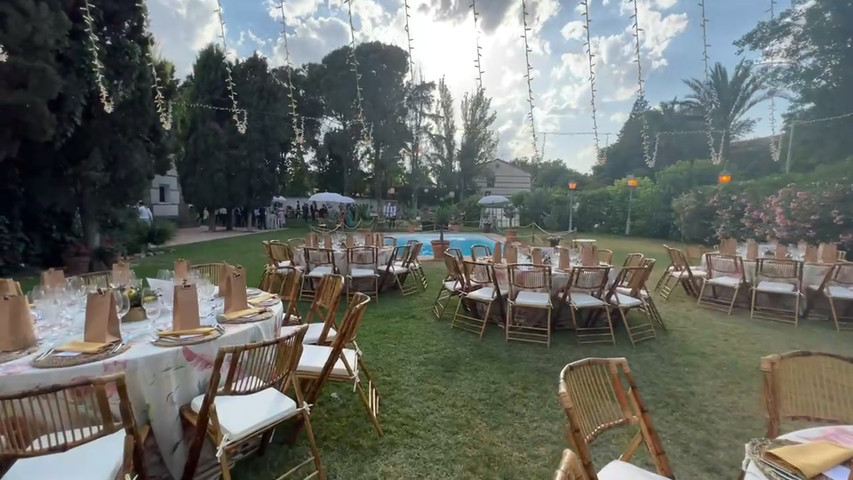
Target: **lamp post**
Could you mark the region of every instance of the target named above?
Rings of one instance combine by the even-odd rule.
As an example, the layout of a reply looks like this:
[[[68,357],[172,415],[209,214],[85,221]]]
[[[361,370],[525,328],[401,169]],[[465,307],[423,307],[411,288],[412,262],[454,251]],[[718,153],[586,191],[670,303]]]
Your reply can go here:
[[[637,179],[633,175],[629,175],[627,181],[629,189],[629,196],[627,214],[625,233],[626,237],[630,235],[631,219],[631,211],[633,192],[638,183]]]
[[[570,206],[569,229],[570,234],[573,230],[573,198],[574,192],[577,187],[577,183],[573,181],[569,181],[568,185],[570,194]]]
[[[718,183],[722,185],[730,183],[732,179],[732,177],[731,173],[726,170],[723,170],[718,176]]]

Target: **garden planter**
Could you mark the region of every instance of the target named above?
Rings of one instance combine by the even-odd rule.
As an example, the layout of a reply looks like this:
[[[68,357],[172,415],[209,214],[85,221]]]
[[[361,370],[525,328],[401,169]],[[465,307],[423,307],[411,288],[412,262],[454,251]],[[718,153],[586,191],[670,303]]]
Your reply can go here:
[[[89,266],[91,261],[91,257],[87,255],[88,256],[73,256],[64,258],[65,268],[65,276],[74,276],[86,273],[89,271]]]
[[[433,252],[433,258],[436,260],[443,260],[446,249],[449,248],[450,242],[446,240],[443,241],[439,240],[431,240],[431,244]]]

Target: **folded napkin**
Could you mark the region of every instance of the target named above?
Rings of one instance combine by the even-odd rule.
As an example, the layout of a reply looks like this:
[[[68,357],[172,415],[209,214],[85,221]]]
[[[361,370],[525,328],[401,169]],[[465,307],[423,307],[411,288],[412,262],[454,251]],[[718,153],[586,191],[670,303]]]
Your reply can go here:
[[[253,304],[263,303],[273,298],[278,297],[274,294],[266,293],[261,294],[248,299],[248,303]]]
[[[198,328],[182,330],[169,330],[159,331],[158,334],[159,337],[176,337],[198,335],[206,335],[211,333],[217,329],[214,327],[200,327]]]
[[[115,343],[104,343],[80,341],[71,341],[63,345],[54,349],[56,352],[67,352],[89,354],[96,354],[101,352],[112,346]]]
[[[250,308],[228,313],[223,315],[224,320],[233,320],[257,314],[267,310],[264,308]]]
[[[766,451],[797,469],[805,478],[811,478],[833,468],[844,462],[853,458],[853,450],[828,441],[820,441],[780,447]]]

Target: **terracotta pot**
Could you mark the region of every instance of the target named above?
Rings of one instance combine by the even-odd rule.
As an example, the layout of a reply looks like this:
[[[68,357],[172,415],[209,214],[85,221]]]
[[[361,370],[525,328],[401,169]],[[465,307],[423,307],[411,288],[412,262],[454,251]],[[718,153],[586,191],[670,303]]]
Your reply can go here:
[[[65,272],[66,276],[74,276],[86,273],[89,271],[89,267],[91,260],[91,256],[73,256],[64,258],[65,268],[66,266]]]
[[[433,252],[433,258],[436,260],[443,260],[446,249],[449,248],[450,242],[446,240],[442,241],[438,240],[431,240],[431,244]]]
[[[415,224],[409,224],[407,229],[408,233],[414,233],[416,232],[416,228]]]

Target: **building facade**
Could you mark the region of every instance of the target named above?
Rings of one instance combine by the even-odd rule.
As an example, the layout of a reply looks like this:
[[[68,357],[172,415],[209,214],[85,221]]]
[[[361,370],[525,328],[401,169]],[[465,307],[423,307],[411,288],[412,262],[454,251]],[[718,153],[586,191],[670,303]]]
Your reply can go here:
[[[155,218],[163,218],[178,219],[180,215],[183,201],[178,180],[178,175],[176,169],[172,168],[164,175],[156,175],[152,181],[150,189],[149,200],[150,206]]]
[[[529,173],[507,162],[497,159],[486,164],[483,169],[483,174],[475,181],[482,196],[493,195],[499,195],[510,197],[515,193],[531,190],[532,178]]]

